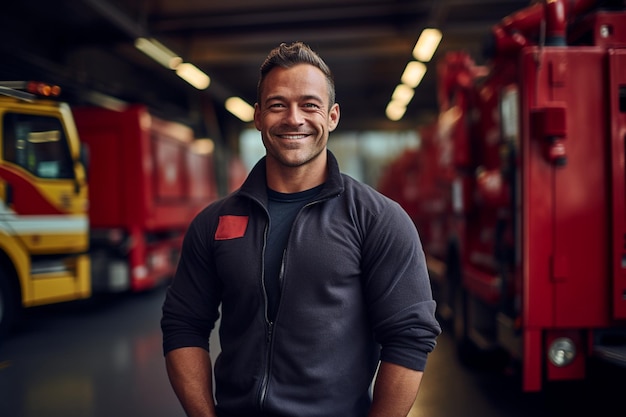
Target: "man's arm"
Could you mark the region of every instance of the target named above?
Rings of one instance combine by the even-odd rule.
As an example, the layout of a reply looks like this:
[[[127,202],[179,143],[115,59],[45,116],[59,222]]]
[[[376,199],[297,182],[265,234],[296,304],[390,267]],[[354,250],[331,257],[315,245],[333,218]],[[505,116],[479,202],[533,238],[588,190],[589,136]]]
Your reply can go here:
[[[373,403],[370,411],[367,417],[406,417],[414,404],[423,374],[423,372],[410,369],[391,363],[382,361],[380,365],[374,386]]]
[[[183,407],[188,417],[216,417],[212,386],[212,367],[210,355],[205,349],[197,347],[186,347],[170,351],[166,356],[166,367],[170,382],[174,391]]]

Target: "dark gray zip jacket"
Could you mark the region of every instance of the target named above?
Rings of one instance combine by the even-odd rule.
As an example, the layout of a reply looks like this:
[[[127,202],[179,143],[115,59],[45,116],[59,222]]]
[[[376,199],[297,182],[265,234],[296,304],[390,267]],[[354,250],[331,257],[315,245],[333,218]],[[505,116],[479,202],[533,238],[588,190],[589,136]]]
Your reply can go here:
[[[162,324],[164,353],[181,347],[196,346],[208,349],[208,338],[221,310],[220,342],[221,352],[214,366],[216,402],[220,416],[365,417],[371,404],[369,388],[379,360],[395,363],[416,370],[422,370],[441,330],[435,318],[435,308],[422,249],[414,224],[398,204],[340,172],[336,159],[328,151],[329,175],[319,197],[300,211],[293,224],[283,262],[281,298],[275,322],[267,320],[267,299],[264,288],[263,257],[269,225],[264,158],[255,166],[240,190],[210,205],[193,220],[185,237],[180,263],[163,306]]]

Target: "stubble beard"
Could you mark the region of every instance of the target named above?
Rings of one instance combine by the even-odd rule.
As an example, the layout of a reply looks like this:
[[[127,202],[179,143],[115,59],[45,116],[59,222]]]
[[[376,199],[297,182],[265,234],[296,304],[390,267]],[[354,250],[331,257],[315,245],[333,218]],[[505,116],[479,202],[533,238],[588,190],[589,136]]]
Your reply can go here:
[[[286,167],[295,168],[303,166],[316,159],[324,152],[326,147],[324,146],[318,148],[317,145],[320,142],[316,140],[312,145],[303,145],[297,142],[289,143],[281,143],[279,138],[279,141],[274,143],[279,143],[281,147],[269,146],[265,142],[266,150],[271,149],[273,150],[267,153],[280,164]]]

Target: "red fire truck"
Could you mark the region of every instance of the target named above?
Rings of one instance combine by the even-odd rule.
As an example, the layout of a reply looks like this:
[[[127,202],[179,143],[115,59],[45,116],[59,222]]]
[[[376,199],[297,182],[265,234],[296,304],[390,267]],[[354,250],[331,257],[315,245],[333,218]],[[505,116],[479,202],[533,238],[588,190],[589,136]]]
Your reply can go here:
[[[90,164],[88,175],[89,193],[90,250],[92,269],[92,287],[94,292],[140,291],[152,288],[172,276],[177,262],[184,232],[193,216],[218,196],[211,153],[195,152],[193,131],[188,126],[154,117],[144,105],[132,105],[122,111],[115,111],[97,107],[75,107],[73,112],[81,141],[88,145]]]
[[[440,115],[436,123],[422,130],[423,148],[411,159],[398,160],[393,169],[404,173],[386,176],[379,189],[402,203],[420,228],[442,317],[452,320],[460,352],[470,361],[485,351],[503,351],[520,366],[523,391],[539,391],[547,382],[584,379],[591,357],[600,357],[615,364],[626,365],[626,180],[625,176],[626,108],[626,15],[623,2],[574,1],[540,1],[503,19],[493,30],[492,54],[487,67],[479,67],[465,53],[449,53],[439,64]]]

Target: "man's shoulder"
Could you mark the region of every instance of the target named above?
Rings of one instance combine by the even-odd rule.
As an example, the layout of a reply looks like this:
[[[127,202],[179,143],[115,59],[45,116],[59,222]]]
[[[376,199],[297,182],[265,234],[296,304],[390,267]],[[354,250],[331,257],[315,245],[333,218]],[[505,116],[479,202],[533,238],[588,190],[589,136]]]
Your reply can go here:
[[[397,204],[393,200],[384,195],[373,187],[346,174],[342,174],[344,181],[345,189],[349,196],[362,203],[368,203],[373,204],[376,206],[386,207]]]

